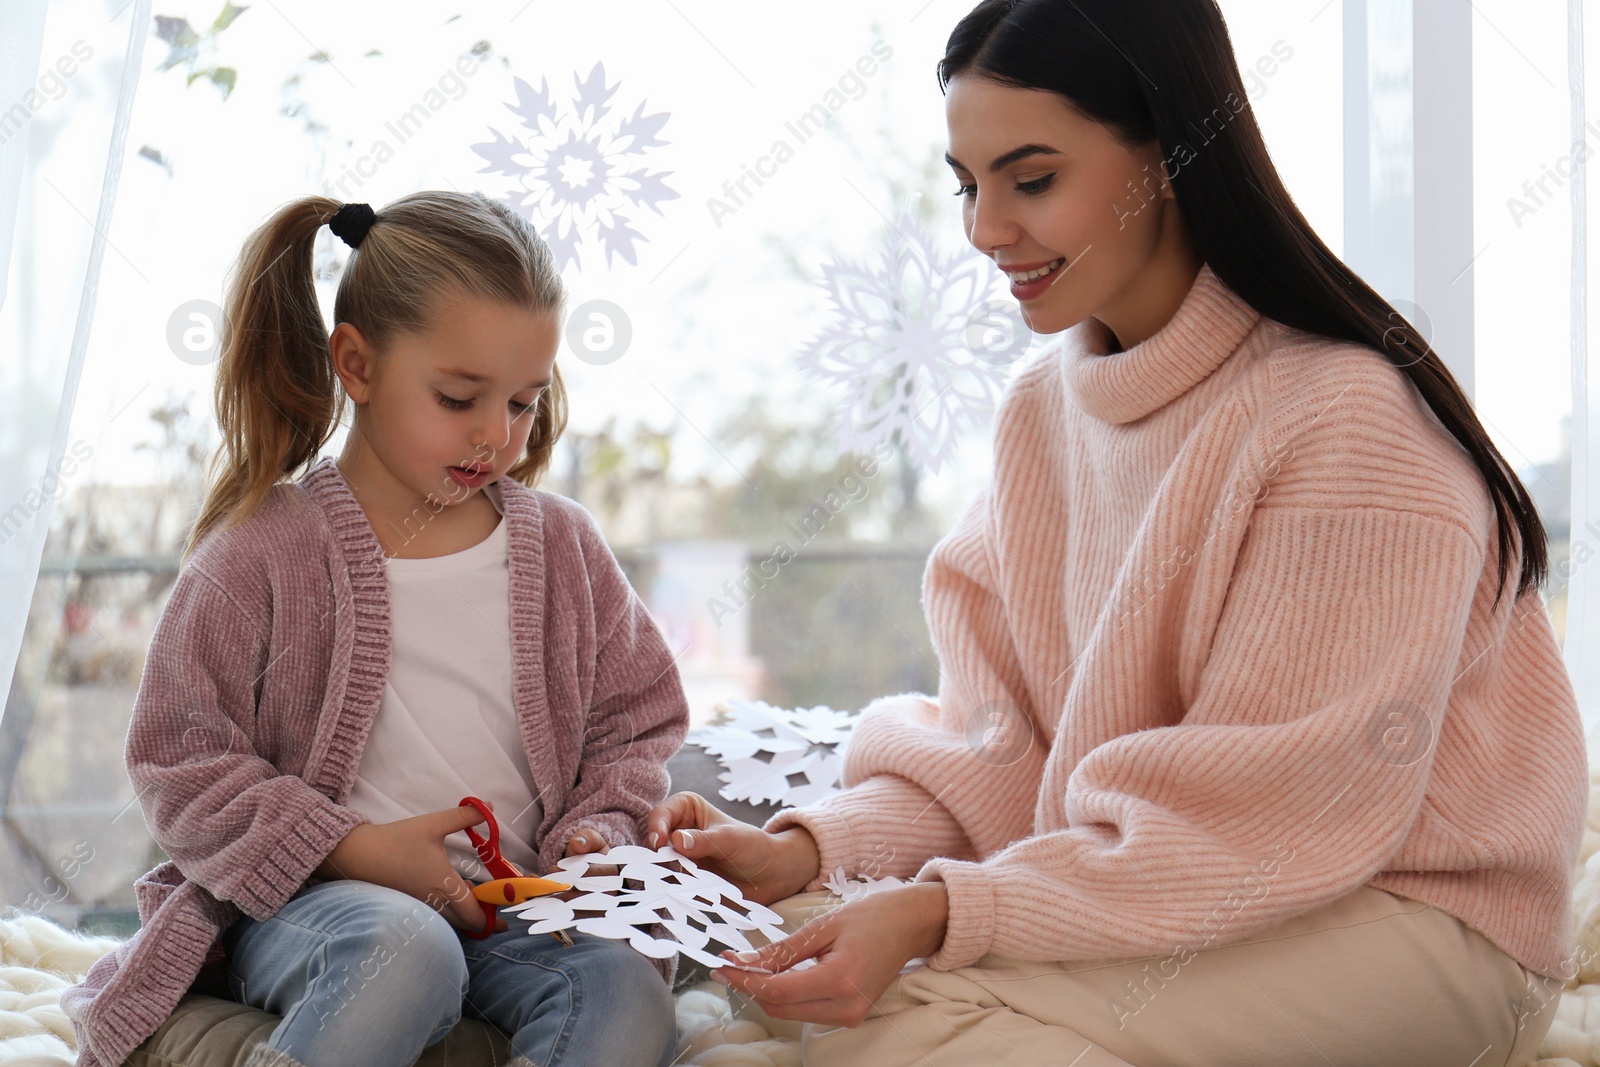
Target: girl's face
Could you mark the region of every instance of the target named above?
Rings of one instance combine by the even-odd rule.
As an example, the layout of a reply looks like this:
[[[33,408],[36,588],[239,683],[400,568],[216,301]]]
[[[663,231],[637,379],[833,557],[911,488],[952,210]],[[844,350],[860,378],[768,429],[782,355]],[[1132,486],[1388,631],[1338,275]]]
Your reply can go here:
[[[534,406],[550,383],[561,332],[554,312],[534,312],[509,303],[455,294],[440,301],[428,331],[399,333],[388,350],[378,356],[350,323],[337,325],[331,340],[335,365],[359,411],[357,426],[360,435],[352,481],[376,476],[394,493],[458,504],[501,475],[522,458],[534,420]],[[462,469],[480,472],[468,477]]]
[[[1060,332],[1095,314],[1127,344],[1140,340],[1141,321],[1138,295],[1158,254],[1182,239],[1170,183],[1164,180],[1159,140],[1131,150],[1116,140],[1109,128],[1080,115],[1057,93],[1005,86],[979,74],[966,73],[949,80],[946,105],[950,149],[946,157],[959,183],[965,231],[970,242],[1010,275],[1012,292],[1031,331],[1043,334]],[[1048,273],[1029,281],[1026,277],[1048,267]]]

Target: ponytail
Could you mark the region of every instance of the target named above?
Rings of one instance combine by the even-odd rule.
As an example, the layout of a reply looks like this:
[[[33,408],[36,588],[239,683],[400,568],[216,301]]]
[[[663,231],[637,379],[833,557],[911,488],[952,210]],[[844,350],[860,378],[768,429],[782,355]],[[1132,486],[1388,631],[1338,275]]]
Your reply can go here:
[[[182,551],[185,564],[206,533],[254,513],[282,477],[312,463],[343,417],[346,397],[332,365],[328,337],[317,300],[312,273],[312,249],[319,231],[340,204],[325,197],[306,197],[287,205],[247,238],[228,289],[223,314],[220,361],[214,386],[214,408],[222,441],[211,457],[206,498]]]

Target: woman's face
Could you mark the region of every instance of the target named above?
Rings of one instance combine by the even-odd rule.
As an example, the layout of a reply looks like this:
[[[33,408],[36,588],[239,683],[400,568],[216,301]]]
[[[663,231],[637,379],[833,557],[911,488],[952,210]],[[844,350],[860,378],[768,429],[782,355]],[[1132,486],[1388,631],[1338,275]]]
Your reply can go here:
[[[1159,141],[1131,150],[1116,140],[1109,128],[1081,116],[1057,93],[1002,85],[981,75],[968,73],[950,79],[946,97],[950,164],[961,187],[964,226],[969,241],[1011,276],[1011,290],[1031,331],[1043,334],[1060,332],[1095,314],[1121,337],[1138,329],[1138,311],[1126,305],[1152,260],[1173,240],[1177,205],[1163,176]],[[1022,279],[1047,267],[1049,272],[1030,281]]]

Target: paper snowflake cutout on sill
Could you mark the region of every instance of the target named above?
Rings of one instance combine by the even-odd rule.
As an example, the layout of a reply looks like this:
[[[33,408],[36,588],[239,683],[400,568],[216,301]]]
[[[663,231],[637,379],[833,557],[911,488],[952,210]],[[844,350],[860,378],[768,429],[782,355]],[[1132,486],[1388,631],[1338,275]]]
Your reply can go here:
[[[607,853],[566,857],[542,877],[571,885],[579,893],[568,901],[545,895],[505,909],[531,919],[530,935],[573,929],[599,936],[628,941],[638,952],[653,958],[668,958],[677,952],[712,968],[730,965],[706,947],[713,942],[742,952],[754,949],[745,932],[755,930],[770,942],[782,939],[781,916],[764,906],[745,899],[737,887],[668,846],[653,850],[642,846],[618,846]],[[663,937],[651,932],[659,926],[670,936]]]
[[[649,150],[669,143],[657,137],[670,113],[645,114],[642,101],[630,117],[621,112],[611,118],[610,100],[621,83],[607,87],[602,63],[597,63],[586,79],[573,75],[577,90],[569,108],[563,110],[554,99],[543,76],[538,90],[519,77],[514,79],[517,102],[505,105],[522,123],[509,133],[490,127],[494,139],[470,146],[489,163],[478,172],[492,171],[513,178],[517,185],[503,199],[536,224],[554,255],[557,271],[579,261],[579,245],[585,239],[600,243],[610,269],[614,254],[636,266],[635,241],[645,241],[623,209],[648,208],[660,215],[659,202],[680,198],[663,180],[671,171],[651,172],[639,158]]]
[[[987,258],[968,248],[966,253],[943,253],[918,224],[905,216],[893,229],[876,268],[846,261],[825,265],[823,286],[828,292],[833,316],[821,334],[809,342],[797,358],[806,374],[843,392],[842,451],[868,450],[878,442],[897,441],[915,461],[936,473],[950,459],[963,433],[988,425],[1014,364],[1033,340],[1016,303],[1001,285],[1005,278]]]
[[[843,866],[838,866],[824,884],[826,888],[843,899],[847,903],[875,891],[906,884],[906,880],[893,876],[879,878],[863,875],[847,878]]]
[[[721,795],[724,799],[796,807],[807,805],[839,791],[844,747],[855,725],[856,716],[824,706],[789,709],[775,707],[764,702],[739,700],[716,705],[729,716],[725,723],[698,729],[689,739],[723,762]]]

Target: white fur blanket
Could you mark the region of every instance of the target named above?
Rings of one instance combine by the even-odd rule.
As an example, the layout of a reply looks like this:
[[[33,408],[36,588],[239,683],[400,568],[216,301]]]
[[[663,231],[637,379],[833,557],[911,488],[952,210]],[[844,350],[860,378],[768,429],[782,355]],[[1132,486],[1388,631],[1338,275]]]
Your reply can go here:
[[[38,916],[15,915],[0,919],[0,1067],[72,1067],[76,1059],[75,1034],[58,1001],[62,991],[81,980],[93,963],[117,944],[117,939],[82,937]],[[680,1043],[679,1065],[687,1067],[801,1067],[798,1042],[777,1038],[756,1021],[732,1019],[725,991],[713,982],[679,993],[676,1003]]]
[[[0,919],[0,1067],[72,1067],[76,1056],[73,1030],[59,1005],[60,991],[80,981],[91,965],[117,943],[114,939],[81,937],[37,916],[21,915]],[[1600,768],[1592,771],[1588,823],[1581,847],[1573,903],[1573,919],[1579,951],[1577,973],[1565,985],[1555,1019],[1532,1067],[1600,1067]],[[786,1034],[774,1034],[756,1020],[733,1018],[722,986],[707,982],[676,997],[681,1067],[800,1067],[799,1045]]]

